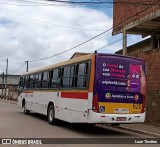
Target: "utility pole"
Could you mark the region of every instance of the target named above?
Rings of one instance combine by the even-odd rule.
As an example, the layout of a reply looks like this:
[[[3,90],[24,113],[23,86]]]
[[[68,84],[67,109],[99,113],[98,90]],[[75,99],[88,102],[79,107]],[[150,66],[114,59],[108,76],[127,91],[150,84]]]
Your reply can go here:
[[[7,59],[6,63],[7,61],[6,69],[5,82],[5,96],[7,96],[7,80],[8,68],[8,57]]]
[[[125,28],[123,28],[123,55],[127,55],[127,34]]]
[[[2,98],[4,95],[4,71],[2,74]]]
[[[26,61],[27,67],[26,68],[26,72],[28,72],[28,61]]]

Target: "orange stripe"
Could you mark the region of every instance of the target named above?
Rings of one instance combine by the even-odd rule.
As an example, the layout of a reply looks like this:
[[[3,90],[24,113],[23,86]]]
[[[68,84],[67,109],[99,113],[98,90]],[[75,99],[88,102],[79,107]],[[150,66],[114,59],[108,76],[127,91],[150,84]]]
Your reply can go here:
[[[95,55],[96,54],[92,55],[92,60],[90,61],[92,61],[91,65],[90,78],[89,91],[89,92],[93,92],[94,79],[95,71]]]

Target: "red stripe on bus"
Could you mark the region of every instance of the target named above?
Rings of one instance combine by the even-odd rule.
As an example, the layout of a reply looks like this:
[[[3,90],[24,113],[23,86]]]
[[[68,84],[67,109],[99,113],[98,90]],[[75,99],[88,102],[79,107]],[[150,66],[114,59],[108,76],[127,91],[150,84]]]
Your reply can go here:
[[[61,92],[61,98],[67,98],[80,99],[88,99],[88,92]]]

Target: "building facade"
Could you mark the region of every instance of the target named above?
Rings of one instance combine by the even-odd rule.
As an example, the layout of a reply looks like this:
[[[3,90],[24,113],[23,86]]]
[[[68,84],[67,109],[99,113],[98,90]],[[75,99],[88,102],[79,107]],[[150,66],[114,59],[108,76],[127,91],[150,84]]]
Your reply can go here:
[[[20,76],[21,75],[8,75],[7,78],[6,93],[5,91],[5,87],[6,79],[5,75],[3,76],[4,75],[0,75],[0,96],[3,97],[8,96],[6,97],[13,98],[17,98],[18,94],[18,87]]]
[[[147,100],[146,119],[146,123],[151,123],[156,125],[160,125],[160,114],[159,116],[160,110],[160,56],[160,1],[156,0],[149,1],[145,0],[114,0],[114,12],[113,31],[113,35],[120,34],[118,33],[123,33],[124,38],[126,34],[131,34],[142,35],[142,37],[151,36],[149,39],[143,41],[128,47],[126,47],[126,55],[127,55],[139,58],[145,60],[146,64],[147,84]],[[123,48],[123,49],[115,53],[119,54],[123,54],[125,49],[125,44]],[[128,41],[124,39],[123,44]]]

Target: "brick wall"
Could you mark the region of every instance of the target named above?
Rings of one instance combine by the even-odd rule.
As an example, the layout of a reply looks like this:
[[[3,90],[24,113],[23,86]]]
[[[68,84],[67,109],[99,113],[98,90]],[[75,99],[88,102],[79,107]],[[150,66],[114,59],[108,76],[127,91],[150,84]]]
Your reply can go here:
[[[133,56],[138,58],[143,59],[146,61],[147,81],[147,106],[146,121],[147,123],[151,123],[156,125],[160,125],[160,47],[159,49],[155,49],[140,53],[132,55]]]
[[[114,0],[114,8],[113,16],[114,14],[113,21],[113,31],[117,31],[115,30],[124,26],[123,25],[130,23],[143,17],[146,15],[147,15],[160,9],[160,0],[155,0],[151,1],[145,0]],[[142,5],[142,3],[151,4],[156,4],[154,5]],[[135,3],[138,2],[139,4],[139,5]],[[124,3],[119,3],[121,2],[126,2]],[[131,4],[128,4],[129,2]],[[126,3],[127,1],[128,3]]]

